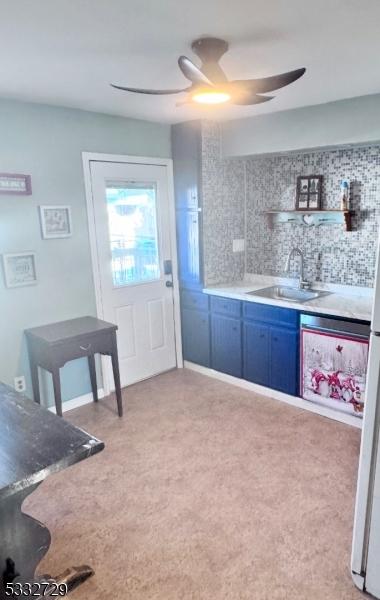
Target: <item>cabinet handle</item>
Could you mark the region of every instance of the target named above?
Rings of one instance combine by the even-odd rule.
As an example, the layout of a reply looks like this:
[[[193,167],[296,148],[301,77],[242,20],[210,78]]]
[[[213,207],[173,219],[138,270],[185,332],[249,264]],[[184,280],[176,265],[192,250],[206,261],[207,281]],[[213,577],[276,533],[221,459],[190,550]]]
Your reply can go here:
[[[91,347],[91,343],[89,343],[88,346],[81,346],[80,344],[80,349],[84,351],[88,351]]]

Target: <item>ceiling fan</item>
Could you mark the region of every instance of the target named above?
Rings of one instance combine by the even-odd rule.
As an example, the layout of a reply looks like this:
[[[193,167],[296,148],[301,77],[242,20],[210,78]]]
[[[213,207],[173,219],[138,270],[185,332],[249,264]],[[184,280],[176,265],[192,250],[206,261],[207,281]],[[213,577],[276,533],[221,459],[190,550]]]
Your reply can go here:
[[[206,104],[218,104],[230,101],[232,103],[238,105],[250,105],[259,104],[271,100],[273,96],[262,95],[288,85],[300,78],[305,72],[306,68],[301,68],[274,76],[256,79],[240,80],[228,80],[218,61],[228,51],[228,43],[221,39],[205,37],[194,41],[191,46],[192,50],[201,59],[201,66],[197,67],[187,56],[180,56],[178,60],[179,67],[183,74],[192,84],[188,87],[177,89],[156,90],[127,87],[111,84],[114,88],[129,92],[153,95],[166,95],[186,92],[186,99],[176,105],[180,105],[194,102]]]

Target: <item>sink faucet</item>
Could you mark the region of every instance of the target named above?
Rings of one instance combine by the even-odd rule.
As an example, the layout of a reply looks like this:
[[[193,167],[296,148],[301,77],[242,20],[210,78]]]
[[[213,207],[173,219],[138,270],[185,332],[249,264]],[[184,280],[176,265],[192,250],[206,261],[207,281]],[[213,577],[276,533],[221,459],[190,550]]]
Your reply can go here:
[[[290,251],[286,261],[285,270],[286,273],[289,273],[290,267],[290,262],[293,256],[296,254],[300,257],[300,268],[299,283],[298,285],[299,289],[307,289],[311,287],[311,283],[304,279],[304,256],[302,252],[297,246]]]

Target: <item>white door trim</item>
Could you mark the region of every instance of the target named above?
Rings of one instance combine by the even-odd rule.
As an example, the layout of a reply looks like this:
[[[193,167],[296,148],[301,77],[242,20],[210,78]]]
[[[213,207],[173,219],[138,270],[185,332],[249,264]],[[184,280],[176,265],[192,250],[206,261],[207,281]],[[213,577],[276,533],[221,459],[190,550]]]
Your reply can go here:
[[[173,290],[175,339],[177,367],[182,369],[183,363],[181,329],[177,251],[175,206],[173,176],[173,159],[163,159],[137,156],[82,152],[85,190],[87,209],[91,257],[96,302],[97,318],[104,319],[102,292],[100,281],[99,262],[98,258],[92,185],[90,165],[91,161],[154,165],[167,167],[167,178],[169,202],[170,232],[170,242],[173,272]],[[106,396],[110,391],[110,385],[105,376],[106,370],[102,367],[103,387]],[[104,360],[102,357],[102,365]]]

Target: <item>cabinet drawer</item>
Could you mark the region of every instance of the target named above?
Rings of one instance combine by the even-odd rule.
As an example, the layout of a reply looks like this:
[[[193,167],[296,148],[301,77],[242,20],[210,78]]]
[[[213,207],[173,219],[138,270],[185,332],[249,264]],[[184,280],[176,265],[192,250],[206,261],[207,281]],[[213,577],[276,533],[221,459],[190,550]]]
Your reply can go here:
[[[241,312],[241,302],[238,300],[215,296],[211,296],[210,303],[211,308],[212,312],[223,314],[228,316],[240,318]]]
[[[209,305],[209,299],[208,295],[203,293],[189,290],[181,290],[181,304],[183,308],[191,308],[195,309],[208,311]]]
[[[251,302],[244,302],[243,314],[245,319],[260,321],[270,323],[278,323],[289,327],[296,328],[298,327],[298,322],[299,316],[296,310],[272,306],[269,305]]]
[[[68,361],[98,353],[109,354],[112,349],[112,335],[108,332],[102,334],[98,334],[95,336],[85,336],[79,340],[68,341],[54,345],[54,357],[57,362],[61,362],[62,364]]]

